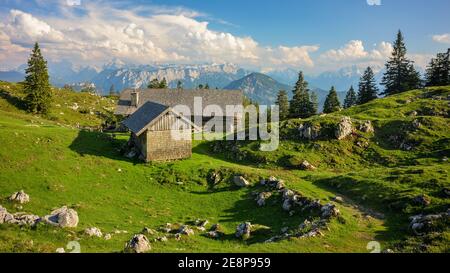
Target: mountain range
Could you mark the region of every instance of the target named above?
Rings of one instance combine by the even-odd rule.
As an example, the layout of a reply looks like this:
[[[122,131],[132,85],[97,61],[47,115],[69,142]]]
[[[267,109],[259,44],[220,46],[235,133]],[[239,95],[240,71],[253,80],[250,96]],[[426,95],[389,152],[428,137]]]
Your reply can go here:
[[[165,78],[170,88],[176,87],[178,82],[182,82],[183,88],[190,89],[207,84],[212,88],[227,89],[238,89],[243,91],[247,97],[261,104],[272,104],[276,101],[276,97],[279,90],[286,90],[291,99],[293,86],[298,76],[298,71],[290,69],[271,71],[264,74],[250,71],[229,63],[221,64],[207,64],[191,65],[169,64],[135,65],[126,64],[117,58],[99,68],[87,66],[83,67],[73,65],[70,61],[48,62],[51,84],[61,87],[68,84],[78,91],[86,87],[94,87],[100,94],[108,94],[112,87],[117,93],[126,88],[144,88],[152,78]],[[316,76],[304,76],[310,84],[311,90],[317,93],[320,109],[321,109],[329,89],[333,85],[339,90],[338,95],[342,102],[350,85],[356,86],[362,73],[358,67],[354,66],[333,72],[326,72]],[[0,80],[15,82],[23,80],[24,76],[25,64],[13,71],[0,71]],[[381,77],[380,71],[376,77]]]

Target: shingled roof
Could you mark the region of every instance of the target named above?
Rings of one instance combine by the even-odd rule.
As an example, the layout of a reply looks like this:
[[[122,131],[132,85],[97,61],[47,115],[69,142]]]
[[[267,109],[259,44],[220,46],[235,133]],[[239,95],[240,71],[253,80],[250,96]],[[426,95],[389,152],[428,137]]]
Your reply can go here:
[[[214,89],[190,90],[182,89],[184,90],[172,89],[144,89],[138,90],[139,94],[139,100],[138,107],[131,106],[131,89],[126,89],[121,93],[119,101],[115,111],[115,115],[130,115],[147,102],[149,101],[171,107],[178,105],[185,105],[190,107],[191,111],[194,111],[193,104],[194,106],[194,97],[202,97],[203,107],[210,105],[218,105],[225,111],[227,105],[243,105],[243,95],[242,91],[234,90],[218,90]]]
[[[169,109],[169,107],[164,105],[148,101],[138,109],[128,118],[122,122],[122,123],[134,133],[137,134],[143,129],[151,122]]]

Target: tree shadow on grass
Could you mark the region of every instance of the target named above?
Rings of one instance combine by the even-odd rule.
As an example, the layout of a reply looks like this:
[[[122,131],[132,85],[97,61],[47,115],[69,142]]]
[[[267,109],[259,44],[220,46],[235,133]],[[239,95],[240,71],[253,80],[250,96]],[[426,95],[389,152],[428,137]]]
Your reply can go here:
[[[266,200],[266,205],[259,207],[252,192],[261,192],[267,190],[259,186],[250,187],[242,190],[243,194],[240,188],[231,186],[219,190],[215,192],[205,192],[205,194],[214,194],[229,189],[234,191],[238,194],[243,195],[241,199],[235,202],[232,207],[223,211],[224,215],[220,221],[222,223],[227,223],[236,224],[236,228],[239,223],[250,222],[253,226],[250,238],[242,242],[248,245],[263,243],[274,236],[281,234],[281,229],[285,227],[291,229],[295,229],[310,215],[298,214],[294,214],[294,216],[289,216],[289,213],[282,209],[282,205],[281,196],[276,193]],[[220,238],[221,241],[230,241],[235,242],[243,239],[235,237],[235,229],[226,231]]]
[[[313,184],[336,195],[351,196],[359,196],[361,200],[352,200],[346,197],[346,204],[358,209],[364,216],[370,216],[374,218],[382,220],[386,230],[378,231],[375,232],[375,239],[384,242],[392,242],[400,240],[407,235],[408,220],[408,216],[399,211],[401,209],[395,207],[395,204],[387,204],[384,202],[371,202],[370,200],[377,197],[373,197],[364,200],[363,196],[367,196],[367,194],[376,195],[377,193],[372,191],[361,182],[347,176],[342,175],[340,176],[320,179],[313,182]],[[401,206],[406,200],[399,199],[397,205]],[[347,192],[344,188],[348,188],[351,189],[351,193]],[[379,211],[383,211],[383,213],[379,213]]]
[[[17,108],[17,109],[22,110],[26,110],[26,103],[22,98],[15,96],[11,95],[9,92],[2,90],[0,90],[0,97],[4,99],[9,103]]]
[[[83,157],[89,155],[108,158],[110,159],[131,162],[135,164],[144,163],[135,159],[131,159],[124,156],[121,152],[122,147],[127,143],[127,139],[118,139],[114,137],[110,134],[99,132],[83,130],[80,130],[77,137],[74,140],[69,147],[72,150],[76,152]]]

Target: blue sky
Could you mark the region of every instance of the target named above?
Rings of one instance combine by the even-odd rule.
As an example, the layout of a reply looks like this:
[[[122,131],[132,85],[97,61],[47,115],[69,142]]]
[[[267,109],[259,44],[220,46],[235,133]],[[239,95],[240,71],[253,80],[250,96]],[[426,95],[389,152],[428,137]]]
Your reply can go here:
[[[114,57],[132,63],[149,63],[153,62],[176,63],[234,62],[242,66],[263,71],[288,68],[303,69],[313,74],[352,65],[380,67],[389,54],[391,43],[398,29],[403,30],[411,58],[415,60],[418,66],[424,66],[431,56],[450,47],[450,0],[280,0],[276,1],[262,0],[228,1],[210,0],[167,0],[161,1],[123,0],[119,1],[55,0],[0,0],[0,69],[26,61],[27,50],[34,40],[40,41],[49,59],[68,59],[81,65],[98,65]],[[372,4],[381,1],[381,5]]]

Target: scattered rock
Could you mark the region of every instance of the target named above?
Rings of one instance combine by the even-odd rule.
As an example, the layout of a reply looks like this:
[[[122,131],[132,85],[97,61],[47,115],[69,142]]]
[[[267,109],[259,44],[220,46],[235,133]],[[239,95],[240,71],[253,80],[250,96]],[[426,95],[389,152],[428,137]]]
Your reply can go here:
[[[233,180],[236,185],[240,187],[246,187],[250,185],[250,183],[242,176],[237,175],[235,176],[234,176]]]
[[[172,231],[172,224],[170,223],[166,223],[165,227],[161,227],[160,229],[162,232],[169,233]]]
[[[335,131],[335,137],[339,140],[341,140],[345,138],[350,135],[353,131],[353,125],[350,117],[343,117],[337,126],[336,130]]]
[[[402,142],[399,147],[401,149],[405,151],[410,151],[414,148],[413,145],[410,144],[405,142]]]
[[[208,226],[209,222],[208,220],[204,220],[198,219],[195,221],[195,225],[198,227],[200,227],[205,228],[206,226],[207,224]]]
[[[147,252],[152,249],[151,248],[149,241],[145,235],[141,234],[137,234],[132,237],[132,238],[125,246],[125,252],[132,253],[142,253]]]
[[[8,214],[7,209],[1,206],[0,207],[0,224],[4,223],[4,220],[7,215],[9,215],[9,212]]]
[[[336,196],[332,198],[332,200],[339,203],[343,203],[344,202],[343,198],[339,196]]]
[[[300,164],[300,168],[304,170],[316,170],[316,167],[309,163],[309,162],[305,160]]]
[[[210,238],[216,239],[221,237],[222,235],[222,233],[218,231],[210,231],[206,233],[206,236]]]
[[[289,199],[285,199],[283,202],[282,206],[283,210],[288,211],[290,211],[292,206],[291,200]]]
[[[157,232],[152,229],[147,227],[144,227],[142,231],[140,232],[145,235],[145,234],[149,235],[153,235]]]
[[[160,236],[162,237],[158,237],[154,240],[156,241],[165,242],[169,241],[168,240],[166,236]]]
[[[4,215],[3,222],[9,224],[16,224],[22,226],[34,226],[42,220],[39,216],[30,214],[20,213],[10,214],[5,211],[7,213]]]
[[[104,239],[106,240],[110,240],[112,237],[112,235],[108,233],[109,234],[105,234]]]
[[[214,185],[216,185],[221,182],[221,177],[219,173],[217,172],[211,172],[208,176],[207,181],[208,179],[208,182]]]
[[[395,252],[393,250],[388,248],[388,249],[383,250],[382,253],[390,254]]]
[[[63,248],[57,248],[55,252],[58,253],[65,253],[65,249]]]
[[[431,203],[431,199],[427,196],[423,194],[416,196],[413,200],[414,203],[424,206],[429,206]]]
[[[300,138],[310,140],[314,140],[320,137],[320,133],[321,129],[320,126],[316,125],[308,124],[301,124],[298,128]]]
[[[275,186],[275,187],[277,190],[281,190],[285,188],[285,186],[284,181],[281,180],[277,182]]]
[[[30,198],[28,194],[26,194],[22,189],[21,191],[13,193],[9,198],[9,200],[13,202],[17,202],[21,204],[24,204],[29,202],[30,200]]]
[[[371,122],[372,121],[365,121],[364,123],[360,125],[358,129],[363,132],[368,133],[372,133],[374,132],[374,128]]]
[[[412,117],[416,117],[418,114],[418,112],[417,111],[413,111],[408,114],[408,115]]]
[[[450,188],[443,188],[442,192],[445,197],[449,198],[450,196]],[[0,213],[0,223],[1,221],[1,211]]]
[[[91,227],[84,230],[85,234],[91,237],[102,237],[103,235],[100,229],[96,227]]]
[[[417,215],[410,217],[411,222],[410,223],[410,227],[415,234],[418,235],[423,235],[423,234],[433,230],[433,227],[436,223],[445,218],[447,222],[448,221],[450,216],[450,209],[446,212],[445,212],[438,214],[421,215]]]
[[[415,119],[412,123],[413,128],[415,129],[419,129],[422,125],[418,119]]]
[[[288,227],[285,227],[281,228],[281,233],[287,233],[289,229]]]
[[[270,192],[263,192],[259,193],[256,199],[258,206],[264,206],[266,202],[267,199],[271,197],[272,193]]]
[[[246,223],[242,223],[237,226],[235,235],[237,238],[241,238],[245,240],[249,238],[251,233],[251,230],[252,226],[250,222],[244,222]]]
[[[76,211],[65,206],[62,207],[51,212],[51,214],[44,217],[44,221],[49,224],[56,226],[63,227],[76,227],[78,224],[79,220],[78,215]]]
[[[304,229],[310,227],[312,223],[308,220],[306,220],[308,219],[304,220],[304,222],[299,225],[299,229],[303,230]]]
[[[194,234],[194,232],[190,227],[186,225],[182,225],[178,231],[179,234],[181,234],[185,235],[190,236]]]
[[[325,205],[321,208],[322,216],[321,214],[322,218],[329,218],[337,216],[341,213],[340,212],[339,209],[333,204],[329,203]]]

